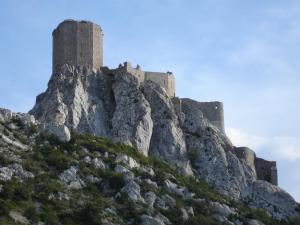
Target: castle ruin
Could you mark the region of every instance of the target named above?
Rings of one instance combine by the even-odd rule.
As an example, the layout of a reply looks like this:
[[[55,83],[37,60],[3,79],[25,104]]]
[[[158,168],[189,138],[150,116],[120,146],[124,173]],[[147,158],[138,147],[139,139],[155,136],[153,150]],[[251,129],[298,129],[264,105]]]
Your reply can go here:
[[[151,80],[159,85],[165,90],[167,95],[171,98],[175,109],[179,116],[181,113],[181,104],[187,104],[201,111],[204,118],[217,128],[225,135],[224,120],[224,111],[222,102],[199,102],[189,99],[181,99],[175,96],[176,90],[175,76],[170,72],[155,72],[143,71],[138,64],[134,69],[129,62],[121,63],[118,68],[112,69],[103,66],[103,33],[101,27],[98,25],[88,21],[64,20],[53,32],[53,73],[60,69],[62,65],[66,64],[74,66],[84,66],[99,71],[108,70],[108,73],[119,75],[126,73],[133,75],[141,83],[147,80]],[[252,167],[256,170],[258,179],[265,180],[276,185],[277,185],[277,175],[276,162],[268,161],[256,157],[254,152],[247,148],[242,147],[240,148],[236,148],[234,153],[241,159],[248,163]]]
[[[53,72],[60,67],[65,64],[76,66],[85,66],[93,68],[97,70],[103,65],[103,33],[101,27],[89,21],[84,21],[66,20],[61,23],[58,26],[52,33],[53,37]]]
[[[120,64],[118,68],[114,69],[110,71],[116,74],[121,73],[119,74],[129,73],[136,77],[140,83],[145,81],[146,80],[150,80],[158,84],[165,89],[166,92],[169,97],[175,97],[175,76],[170,72],[162,73],[164,72],[154,72],[142,71],[140,66],[138,64],[135,69],[131,66],[130,62],[125,62],[122,64]]]
[[[61,23],[58,26],[53,32],[53,73],[63,65],[66,64],[76,66],[86,66],[95,70],[103,70],[107,69],[109,73],[116,74],[120,74],[129,73],[136,77],[139,83],[141,83],[147,80],[151,80],[161,86],[165,90],[167,95],[173,99],[174,106],[180,109],[181,102],[185,101],[189,102],[202,111],[204,117],[220,130],[220,131],[225,132],[224,125],[224,115],[223,104],[220,102],[198,102],[187,99],[182,99],[176,98],[176,88],[175,77],[172,72],[157,72],[143,71],[139,65],[134,68],[129,62],[125,62],[114,69],[104,68],[103,61],[103,33],[100,26],[91,22],[87,21],[66,20]]]

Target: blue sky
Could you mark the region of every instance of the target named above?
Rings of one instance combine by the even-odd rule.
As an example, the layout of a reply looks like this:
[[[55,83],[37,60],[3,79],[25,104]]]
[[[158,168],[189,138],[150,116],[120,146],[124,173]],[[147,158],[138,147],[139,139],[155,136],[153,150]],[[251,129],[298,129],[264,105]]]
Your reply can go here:
[[[156,71],[171,71],[177,76],[177,96],[193,98],[202,101],[218,100],[224,102],[226,130],[234,144],[251,146],[256,152],[258,156],[277,161],[279,172],[279,184],[300,202],[300,118],[300,90],[299,86],[300,82],[300,2],[291,0],[279,1],[257,0],[251,1],[229,0],[126,0],[43,0],[1,0],[0,7],[1,34],[0,39],[0,107],[25,112],[31,109],[35,101],[35,96],[45,90],[51,73],[52,31],[62,20],[69,18],[90,20],[100,24],[104,32],[104,56],[105,66],[114,67],[126,60],[131,61],[133,65],[140,64],[142,69]]]

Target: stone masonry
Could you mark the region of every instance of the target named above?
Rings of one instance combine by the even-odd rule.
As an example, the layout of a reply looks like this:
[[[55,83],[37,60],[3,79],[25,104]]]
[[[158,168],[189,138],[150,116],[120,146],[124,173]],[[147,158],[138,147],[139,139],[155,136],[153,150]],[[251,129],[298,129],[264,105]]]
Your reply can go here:
[[[66,20],[61,23],[58,26],[53,32],[53,72],[54,72],[63,65],[67,64],[75,66],[87,66],[97,70],[103,65],[103,35],[101,27],[91,22],[85,21]]]
[[[150,80],[158,84],[165,89],[165,90],[169,97],[175,97],[175,76],[170,72],[162,73],[164,72],[154,72],[142,71],[140,66],[138,64],[135,69],[131,66],[130,62],[125,62],[122,64],[120,64],[118,68],[114,69],[110,71],[115,74],[120,74],[129,73],[135,76],[138,80],[141,83],[147,80]]]
[[[118,75],[122,76],[130,74],[137,78],[138,83],[143,83],[149,80],[159,85],[172,100],[173,106],[178,117],[182,119],[182,105],[187,105],[197,111],[201,111],[201,116],[208,121],[222,133],[225,134],[224,121],[224,111],[222,102],[200,102],[190,99],[176,97],[175,76],[170,72],[155,72],[143,71],[138,64],[134,69],[128,61],[120,64],[118,68],[112,69],[103,66],[103,33],[100,26],[88,21],[64,20],[53,32],[53,75],[64,65],[67,65],[80,68],[85,67],[113,76]],[[239,159],[244,161],[256,174],[258,180],[265,180],[277,186],[277,175],[276,162],[268,161],[258,158],[252,150],[244,147],[235,148],[234,153]]]
[[[267,160],[256,157],[256,155],[254,151],[246,147],[235,147],[234,152],[234,153],[239,159],[243,159],[255,172],[256,170],[257,179],[260,180],[264,180],[269,182],[273,184],[274,185],[278,185],[278,178],[276,162],[274,161],[267,161]]]
[[[269,182],[275,185],[278,185],[278,179],[276,162],[274,161],[269,161],[259,158],[255,158],[255,165],[257,173],[257,179],[260,180],[264,180]]]

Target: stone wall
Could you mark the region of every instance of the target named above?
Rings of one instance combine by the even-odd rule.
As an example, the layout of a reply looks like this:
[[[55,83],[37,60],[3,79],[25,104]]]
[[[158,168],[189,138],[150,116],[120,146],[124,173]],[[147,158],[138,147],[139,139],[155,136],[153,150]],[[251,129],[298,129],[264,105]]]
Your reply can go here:
[[[255,166],[255,159],[256,157],[255,152],[247,147],[235,147],[234,150],[236,152],[234,152],[237,156],[238,158],[243,159],[245,160],[248,165],[254,168]]]
[[[104,65],[103,62],[103,56],[104,52],[103,47],[103,33],[101,27],[96,24],[93,24],[93,61],[94,68],[99,68]]]
[[[103,34],[101,28],[97,25],[90,22],[86,21],[64,20],[53,32],[53,72],[62,66],[63,64],[67,64],[77,66],[87,66],[95,69],[99,69],[103,64]]]
[[[247,147],[235,147],[233,153],[240,159],[244,160],[249,167],[250,165],[250,167],[256,176],[257,176],[256,172],[255,163],[256,155],[254,151]]]
[[[255,152],[247,147],[235,147],[234,150],[234,154],[240,159],[245,160],[246,163],[254,170],[255,170],[256,174],[258,180],[263,180],[273,184],[274,185],[278,185],[277,171],[276,162],[274,161],[269,161],[256,157]]]
[[[145,72],[145,80],[150,80],[158,84],[162,87],[164,87],[169,97],[175,97],[175,77],[172,73],[168,72],[167,73],[155,72]]]
[[[158,72],[154,72],[142,71],[140,66],[138,64],[134,69],[129,62],[125,62],[122,64],[120,64],[118,68],[110,70],[112,73],[121,74],[125,73],[129,73],[136,77],[140,83],[145,81],[146,80],[150,80],[156,83],[165,89],[169,97],[175,97],[175,77],[172,73],[168,72],[166,73]]]
[[[224,120],[223,103],[214,101],[212,102],[197,102],[197,101],[185,98],[184,98],[180,100],[183,100],[181,101],[187,104],[191,104],[198,108],[203,113],[203,117],[207,119],[211,124],[218,128],[221,132],[225,133],[224,124]]]
[[[255,164],[257,176],[258,181],[259,180],[264,180],[269,182],[275,185],[278,185],[278,179],[276,162],[274,161],[269,161],[259,158],[255,158]]]
[[[223,104],[222,102],[214,101],[212,102],[199,102],[198,106],[203,113],[204,117],[208,119],[211,123],[217,127],[222,131],[225,132],[224,125],[224,115]]]

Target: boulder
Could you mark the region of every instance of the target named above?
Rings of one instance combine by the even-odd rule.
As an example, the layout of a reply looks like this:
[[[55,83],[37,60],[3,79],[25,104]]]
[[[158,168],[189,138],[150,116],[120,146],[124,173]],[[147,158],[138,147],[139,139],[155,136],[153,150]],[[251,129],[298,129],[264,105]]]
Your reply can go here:
[[[115,161],[117,162],[115,163],[122,163],[128,167],[129,169],[138,168],[140,167],[139,163],[138,163],[131,157],[124,154],[118,154]]]
[[[0,181],[8,181],[12,179],[13,174],[13,170],[7,167],[4,167],[0,168]]]
[[[23,169],[22,165],[14,163],[8,167],[4,167],[0,168],[0,180],[3,181],[8,181],[15,177],[21,180],[29,179],[30,178],[34,178],[34,174],[30,172]]]
[[[57,136],[61,141],[70,141],[71,137],[71,135],[70,131],[68,127],[64,125],[61,125],[53,123],[45,123],[43,124],[42,124],[40,128],[41,128],[42,132],[49,134],[53,134]]]
[[[34,178],[34,174],[30,172],[23,169],[22,165],[16,163],[12,165],[11,168],[13,172],[14,176],[15,176],[20,179],[22,180],[32,178]]]
[[[92,161],[92,164],[95,168],[100,169],[106,169],[106,165],[105,164],[102,160],[98,158],[94,158]]]
[[[60,181],[61,181],[67,186],[72,189],[80,189],[86,186],[83,180],[78,176],[77,171],[78,173],[78,168],[73,166],[71,167],[60,174],[59,177]]]
[[[263,225],[265,224],[257,220],[251,219],[252,220],[247,221],[249,225]]]
[[[236,209],[229,207],[228,205],[222,204],[218,202],[210,202],[210,206],[211,206],[214,212],[220,214],[221,216],[228,217],[233,214],[236,214]]]
[[[0,108],[0,122],[1,122],[3,123],[8,121],[12,119],[12,112],[10,110],[2,108]]]
[[[142,215],[141,218],[142,222],[141,225],[165,225],[165,223],[161,220],[159,219],[161,218],[156,218],[146,215]]]
[[[144,195],[144,199],[146,203],[148,206],[148,207],[153,208],[153,206],[157,197],[155,194],[156,193],[150,192],[146,192]]]
[[[181,219],[184,223],[185,222],[188,220],[189,220],[189,215],[186,210],[187,209],[181,208],[180,209],[181,215]]]
[[[129,199],[130,200],[135,202],[137,201],[144,202],[144,200],[142,196],[141,195],[140,190],[141,192],[140,187],[135,181],[132,180],[126,184],[121,190],[122,193],[126,193]]]
[[[164,181],[164,183],[166,187],[170,192],[182,197],[185,199],[190,199],[194,197],[196,195],[193,193],[189,192],[187,188],[182,186],[179,186],[171,181],[167,179],[167,180]]]

